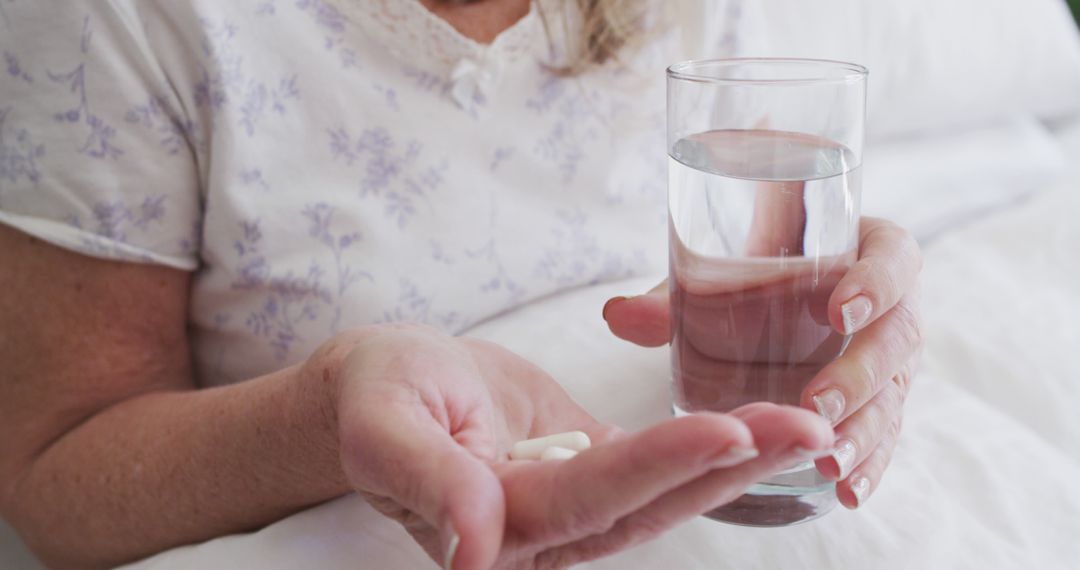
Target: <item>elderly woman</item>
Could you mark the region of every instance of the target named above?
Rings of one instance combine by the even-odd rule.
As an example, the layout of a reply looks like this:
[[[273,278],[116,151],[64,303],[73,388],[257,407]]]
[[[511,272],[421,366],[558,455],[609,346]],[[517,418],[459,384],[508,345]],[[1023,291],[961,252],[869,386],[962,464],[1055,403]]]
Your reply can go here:
[[[734,499],[748,486],[808,454],[825,455],[841,437],[857,446],[851,469],[827,457],[817,462],[847,507],[857,507],[878,484],[895,444],[907,382],[918,347],[918,323],[911,299],[919,267],[918,249],[903,231],[883,221],[863,220],[859,261],[836,288],[829,305],[830,323],[855,337],[845,354],[806,386],[802,408],[767,405],[673,419],[632,435],[596,421],[543,372],[503,348],[455,335],[491,315],[567,288],[661,270],[665,266],[662,69],[676,46],[698,41],[711,56],[733,49],[738,11],[697,18],[702,30],[668,25],[660,7],[616,0],[237,0],[68,2],[39,0],[0,3],[0,284],[0,503],[3,515],[47,564],[64,568],[109,566],[180,545],[263,526],[313,504],[355,491],[402,524],[433,558],[453,569],[559,567],[615,552]],[[615,335],[648,346],[667,342],[667,295],[664,286],[641,296],[613,299],[603,311]],[[508,461],[510,443],[571,428],[587,431],[595,445],[572,461]],[[824,393],[833,405],[816,414],[811,399]]]

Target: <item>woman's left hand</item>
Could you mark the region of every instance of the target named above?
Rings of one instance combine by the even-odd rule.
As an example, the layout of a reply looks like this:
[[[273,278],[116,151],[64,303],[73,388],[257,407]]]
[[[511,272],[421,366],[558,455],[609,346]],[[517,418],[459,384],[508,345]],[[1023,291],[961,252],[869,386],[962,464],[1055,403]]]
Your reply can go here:
[[[922,265],[920,249],[910,234],[888,221],[864,217],[861,222],[859,260],[837,285],[829,300],[828,321],[837,331],[854,335],[845,353],[824,367],[805,387],[800,404],[825,416],[835,427],[837,438],[833,454],[816,462],[821,474],[837,481],[837,498],[849,509],[862,505],[877,487],[894,451],[902,421],[903,406],[922,348],[921,319],[919,311],[918,276]],[[659,346],[670,342],[669,303],[667,281],[642,296],[609,299],[603,314],[613,332],[621,338],[645,346]]]

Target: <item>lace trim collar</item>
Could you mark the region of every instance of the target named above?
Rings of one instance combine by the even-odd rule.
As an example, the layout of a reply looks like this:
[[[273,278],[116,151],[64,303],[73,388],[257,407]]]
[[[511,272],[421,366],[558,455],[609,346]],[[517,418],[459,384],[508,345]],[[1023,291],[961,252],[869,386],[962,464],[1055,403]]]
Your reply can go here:
[[[424,7],[419,0],[342,0],[343,9],[351,13],[352,19],[367,33],[386,47],[393,56],[413,66],[449,78],[458,64],[466,59],[480,68],[487,68],[489,72],[534,51],[539,37],[543,35],[543,25],[536,0],[532,2],[528,13],[509,28],[500,33],[491,44],[482,44],[463,35],[447,22]]]

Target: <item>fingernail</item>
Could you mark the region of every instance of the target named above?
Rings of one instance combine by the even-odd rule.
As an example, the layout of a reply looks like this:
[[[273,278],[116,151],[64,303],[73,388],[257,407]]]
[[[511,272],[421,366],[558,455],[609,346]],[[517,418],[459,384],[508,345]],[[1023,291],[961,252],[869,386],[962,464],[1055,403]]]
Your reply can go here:
[[[602,312],[602,316],[606,322],[607,318],[608,320],[607,313],[610,307],[615,304],[626,300],[628,298],[623,296],[618,296],[612,298],[607,301],[603,307]]]
[[[856,500],[855,509],[863,505],[869,491],[870,483],[866,477],[858,477],[851,485],[851,490]]]
[[[757,448],[749,447],[733,446],[724,451],[717,459],[715,464],[725,466],[731,466],[740,464],[757,457],[761,454]]]
[[[830,456],[832,452],[831,450],[811,450],[797,445],[793,450],[795,454],[804,460],[814,460]]]
[[[453,532],[445,555],[443,566],[444,570],[453,570],[453,565],[455,556],[460,543],[460,536],[455,532]]]
[[[872,313],[873,309],[871,302],[865,295],[858,295],[842,305],[841,310],[845,335],[850,335],[854,333],[867,323]]]
[[[854,465],[857,450],[853,441],[845,439],[839,442],[835,449],[831,454],[837,465],[839,474],[838,479],[842,480],[847,477]]]
[[[834,424],[841,418],[845,407],[845,399],[842,393],[836,389],[828,389],[812,397],[813,404],[819,414]]]

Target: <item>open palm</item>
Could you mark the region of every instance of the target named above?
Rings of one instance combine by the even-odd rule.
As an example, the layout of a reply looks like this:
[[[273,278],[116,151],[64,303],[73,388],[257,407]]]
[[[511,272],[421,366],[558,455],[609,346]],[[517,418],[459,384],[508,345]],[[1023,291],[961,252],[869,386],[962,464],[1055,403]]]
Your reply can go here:
[[[655,536],[678,523],[736,498],[750,485],[793,462],[831,448],[834,436],[826,421],[806,410],[755,403],[728,415],[706,414],[669,420],[633,435],[594,420],[543,371],[505,349],[487,342],[449,337],[427,328],[383,326],[356,345],[340,372],[339,419],[342,463],[352,484],[381,512],[399,521],[432,557],[457,570],[497,568],[558,568],[609,554]],[[570,460],[509,461],[508,450],[518,440],[569,430],[585,430],[595,445]]]

